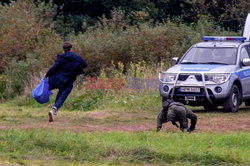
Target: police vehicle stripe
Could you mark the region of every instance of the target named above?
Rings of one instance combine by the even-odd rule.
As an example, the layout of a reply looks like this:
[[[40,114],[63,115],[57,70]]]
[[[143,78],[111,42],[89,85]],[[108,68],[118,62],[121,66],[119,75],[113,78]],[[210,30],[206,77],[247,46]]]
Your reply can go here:
[[[216,65],[212,64],[214,65],[199,64],[190,65],[186,64],[182,64],[181,67],[181,71],[209,71],[216,68],[221,67],[226,65]]]

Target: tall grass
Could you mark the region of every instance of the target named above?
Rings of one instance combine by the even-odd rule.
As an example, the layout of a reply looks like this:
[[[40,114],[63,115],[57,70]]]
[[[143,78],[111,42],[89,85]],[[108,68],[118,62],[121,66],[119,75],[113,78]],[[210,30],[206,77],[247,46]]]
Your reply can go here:
[[[66,108],[74,110],[74,109],[86,111],[105,108],[106,109],[112,109],[119,108],[119,110],[134,111],[143,110],[147,111],[157,110],[161,100],[158,90],[158,71],[166,69],[168,65],[164,64],[152,65],[148,65],[144,62],[136,64],[131,63],[126,72],[124,72],[124,65],[120,62],[117,69],[115,66],[108,68],[102,69],[99,77],[97,77],[97,82],[94,84],[97,85],[97,89],[88,89],[88,82],[84,81],[80,78],[78,80],[72,93],[69,97],[65,104]],[[123,88],[121,89],[116,88],[117,85],[115,84],[112,89],[105,89],[105,80],[110,79],[120,79],[124,80]],[[104,82],[104,88],[98,88],[98,84],[101,82]]]
[[[71,93],[64,104],[63,107],[70,110],[77,110],[88,111],[96,109],[100,109],[104,108],[109,109],[119,108],[119,110],[134,111],[142,110],[146,110],[150,111],[158,109],[161,99],[158,90],[158,72],[161,70],[166,70],[168,64],[148,65],[142,61],[142,63],[134,64],[132,62],[126,72],[124,72],[124,66],[120,62],[117,69],[114,65],[109,68],[102,69],[99,77],[96,77],[97,81],[94,85],[99,85],[98,80],[99,82],[103,81],[105,87],[105,80],[110,79],[120,79],[124,80],[123,88],[121,89],[116,88],[117,85],[114,82],[114,88],[110,89],[106,89],[101,87],[96,89],[88,89],[88,83],[83,75],[79,76],[74,85],[74,87]],[[57,94],[57,90],[54,90],[54,95],[52,95],[49,103],[43,105],[39,104],[32,98],[31,93],[34,88],[40,81],[44,75],[45,72],[41,71],[37,74],[30,74],[24,84],[21,84],[24,89],[23,93],[10,102],[19,106],[24,106],[41,107],[45,105],[53,105]]]
[[[119,164],[123,163],[152,164],[187,164],[210,165],[228,165],[249,164],[250,162],[249,157],[250,135],[246,133],[224,134],[197,133],[193,134],[177,133],[158,133],[150,132],[134,133],[120,132],[98,133],[79,133],[59,132],[39,130],[0,130],[0,158],[5,158],[9,156],[18,162],[22,162],[36,160],[55,160],[75,162],[104,163],[113,163]]]

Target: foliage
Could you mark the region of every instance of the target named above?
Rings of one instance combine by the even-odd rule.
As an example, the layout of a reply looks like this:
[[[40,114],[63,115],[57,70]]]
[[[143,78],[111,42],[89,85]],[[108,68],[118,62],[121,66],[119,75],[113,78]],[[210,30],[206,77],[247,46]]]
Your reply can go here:
[[[6,83],[3,78],[4,77],[0,75],[0,100],[4,98],[4,94],[6,89]]]
[[[123,109],[128,111],[145,110],[153,110],[158,109],[159,101],[161,100],[158,91],[158,72],[167,68],[167,64],[158,64],[161,66],[153,65],[148,65],[144,62],[140,62],[137,64],[130,63],[129,67],[125,70],[123,63],[118,63],[117,69],[113,63],[111,67],[102,69],[99,78],[92,77],[93,80],[90,82],[96,87],[92,89],[89,81],[85,82],[81,81],[77,82],[76,87],[73,91],[71,96],[69,96],[68,100],[65,104],[66,109],[88,111],[99,108],[105,108],[109,109],[118,108]],[[107,81],[110,79],[114,79],[111,83],[111,88],[106,88],[108,85]],[[122,80],[119,84],[116,80]]]
[[[38,71],[39,67],[38,64],[40,63],[37,55],[36,55],[29,54],[25,56],[25,60],[16,61],[14,58],[10,63],[9,61],[9,63],[5,70],[4,74],[2,75],[4,84],[5,84],[5,91],[2,92],[2,96],[6,99],[11,98],[22,95],[26,96],[29,94],[31,94],[31,90],[35,88],[35,87],[40,81],[44,74],[43,70]]]
[[[56,54],[57,51],[56,46],[60,40],[56,34],[52,31],[50,27],[52,23],[51,17],[53,17],[53,9],[50,4],[40,3],[35,3],[31,0],[20,0],[16,2],[12,0],[9,5],[0,5],[0,43],[1,50],[0,51],[0,72],[3,72],[4,68],[8,63],[14,59],[18,60],[25,60],[25,56],[29,53],[35,53],[41,56],[41,62],[46,59],[47,63],[50,62],[54,58],[51,58],[51,54]],[[52,42],[55,45],[51,45]]]
[[[103,1],[93,0],[83,0],[79,1],[71,0],[54,0],[53,3],[57,13],[53,17],[56,23],[54,28],[60,34],[65,37],[73,32],[84,32],[86,28],[94,25],[103,15],[108,18],[112,18],[112,10],[115,8],[119,8],[124,11],[126,15],[130,18],[130,24],[135,25],[139,23],[147,21],[155,23],[159,22],[163,22],[167,20],[172,20],[177,18],[181,18],[182,22],[186,24],[197,23],[201,15],[211,15],[216,24],[224,27],[224,28],[236,31],[240,31],[243,27],[245,18],[249,11],[250,5],[249,1],[243,0],[171,0],[121,0],[112,1],[108,0]],[[2,4],[10,1],[8,0],[1,0]],[[42,0],[49,3],[52,1],[46,0]]]
[[[194,0],[190,1],[186,1],[191,5],[191,7],[188,12],[184,13],[184,17],[187,18],[193,22],[198,20],[201,15],[211,15],[213,20],[216,24],[231,30],[237,31],[241,31],[244,25],[246,17],[249,12],[250,5],[249,1],[241,0],[212,0],[214,1],[208,0]]]
[[[11,98],[18,95],[22,95],[28,85],[31,90],[34,86],[29,86],[32,78],[29,77],[32,75],[39,75],[41,70],[42,72],[46,66],[47,68],[54,60],[62,41],[58,35],[51,29],[52,23],[51,17],[53,16],[53,7],[49,4],[38,2],[35,3],[30,0],[21,0],[17,2],[13,1],[8,5],[0,5],[0,45],[1,48],[0,53],[0,73],[2,73],[1,83],[5,89],[0,91],[0,98]]]
[[[103,95],[104,95],[102,90],[85,90],[83,94],[80,96],[74,98],[69,104],[73,106],[70,106],[72,110],[81,110],[86,111],[93,110],[95,107],[103,97]]]
[[[226,33],[222,28],[216,27],[211,18],[205,16],[201,17],[198,23],[191,26],[187,26],[181,23],[176,23],[168,21],[162,24],[153,25],[149,23],[145,23],[134,26],[130,26],[124,12],[118,10],[114,10],[111,19],[103,17],[100,22],[96,27],[88,29],[85,33],[81,33],[76,36],[71,36],[71,40],[74,42],[77,53],[84,56],[89,65],[88,70],[89,73],[97,73],[102,68],[106,68],[111,67],[112,63],[117,67],[119,62],[124,65],[125,70],[128,68],[130,63],[138,63],[143,61],[147,64],[154,64],[162,62],[167,62],[174,56],[180,57],[191,45],[201,40],[202,35],[218,35]]]

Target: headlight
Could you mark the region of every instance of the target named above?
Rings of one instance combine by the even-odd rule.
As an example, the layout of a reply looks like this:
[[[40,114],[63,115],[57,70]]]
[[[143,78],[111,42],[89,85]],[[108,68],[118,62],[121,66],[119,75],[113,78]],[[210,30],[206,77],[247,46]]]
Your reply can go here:
[[[171,82],[175,81],[176,77],[177,74],[173,73],[160,72],[159,75],[159,80],[162,82]]]
[[[205,80],[208,81],[210,81],[216,83],[222,83],[226,81],[227,81],[228,78],[230,74],[206,74],[205,76]]]

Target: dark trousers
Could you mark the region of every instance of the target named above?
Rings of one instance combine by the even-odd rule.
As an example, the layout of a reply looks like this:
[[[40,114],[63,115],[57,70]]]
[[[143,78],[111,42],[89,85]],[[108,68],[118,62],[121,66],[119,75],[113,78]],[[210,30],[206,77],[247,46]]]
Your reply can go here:
[[[196,115],[192,113],[188,113],[187,116],[187,118],[184,118],[179,121],[180,123],[180,129],[183,130],[188,129],[188,119],[187,119],[188,117],[191,121],[190,131],[193,131],[195,128],[197,121],[197,116]]]
[[[68,96],[71,91],[73,87],[73,83],[70,83],[63,86],[63,87],[59,89],[56,99],[55,103],[55,107],[58,109],[60,108]]]

